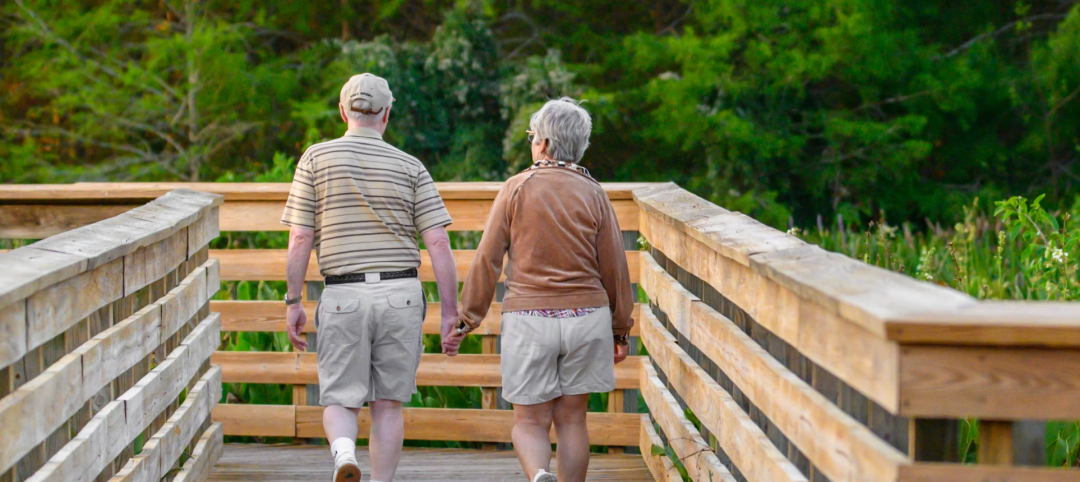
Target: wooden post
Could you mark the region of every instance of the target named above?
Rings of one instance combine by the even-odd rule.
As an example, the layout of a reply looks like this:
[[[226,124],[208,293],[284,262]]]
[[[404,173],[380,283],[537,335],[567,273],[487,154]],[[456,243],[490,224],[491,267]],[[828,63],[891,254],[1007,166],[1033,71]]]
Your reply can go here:
[[[609,413],[623,413],[624,405],[624,390],[620,389],[617,389],[609,393],[608,398],[607,409]],[[624,447],[615,447],[613,446],[608,448],[609,454],[622,454],[626,451]]]
[[[979,420],[978,463],[984,465],[1013,465],[1013,430],[1012,423],[1007,421],[1001,421]]]
[[[1013,464],[1023,466],[1042,466],[1046,463],[1045,452],[1045,437],[1047,425],[1045,421],[1019,421],[1013,423]]]
[[[497,388],[493,387],[481,387],[482,395],[482,409],[487,410],[498,410],[498,395]],[[498,354],[497,346],[498,342],[497,336],[493,335],[481,335],[481,344],[482,354]],[[482,449],[487,450],[497,450],[497,444],[493,443],[482,443]]]

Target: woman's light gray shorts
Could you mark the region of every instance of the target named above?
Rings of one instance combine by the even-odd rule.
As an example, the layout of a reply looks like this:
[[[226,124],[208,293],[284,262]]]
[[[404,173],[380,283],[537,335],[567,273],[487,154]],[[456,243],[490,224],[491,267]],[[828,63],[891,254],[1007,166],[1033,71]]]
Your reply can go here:
[[[547,402],[563,395],[573,395],[611,391],[615,389],[614,360],[614,344],[611,326],[611,313],[609,307],[604,307],[583,317],[552,318],[506,313],[502,315],[501,365],[504,400],[514,404],[531,405]]]
[[[338,405],[357,409],[372,400],[393,400],[408,402],[416,391],[416,375],[422,352],[422,325],[427,307],[420,280],[413,278],[373,282],[330,285],[323,292],[316,312],[317,340],[317,355],[321,406]]]

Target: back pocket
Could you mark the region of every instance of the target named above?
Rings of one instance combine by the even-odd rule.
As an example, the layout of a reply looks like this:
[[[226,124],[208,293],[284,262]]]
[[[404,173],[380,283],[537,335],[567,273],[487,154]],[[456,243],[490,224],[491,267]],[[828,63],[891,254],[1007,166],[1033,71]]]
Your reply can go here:
[[[360,299],[324,299],[320,301],[318,318],[319,322],[317,327],[319,344],[326,343],[341,345],[355,344],[361,340],[365,328],[361,318]]]

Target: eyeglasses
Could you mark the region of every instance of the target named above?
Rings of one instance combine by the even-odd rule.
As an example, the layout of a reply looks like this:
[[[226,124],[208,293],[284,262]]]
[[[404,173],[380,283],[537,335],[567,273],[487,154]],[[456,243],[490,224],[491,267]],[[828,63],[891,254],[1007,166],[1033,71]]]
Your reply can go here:
[[[526,131],[529,143],[534,143],[534,140],[536,136],[536,132],[529,130],[531,131]]]

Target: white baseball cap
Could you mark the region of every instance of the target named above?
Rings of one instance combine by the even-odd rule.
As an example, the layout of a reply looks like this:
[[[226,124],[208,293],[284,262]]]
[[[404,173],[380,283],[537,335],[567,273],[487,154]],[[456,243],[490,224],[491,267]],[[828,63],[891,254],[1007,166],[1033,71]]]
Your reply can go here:
[[[340,102],[346,109],[370,115],[380,113],[394,102],[394,98],[386,80],[369,72],[352,76],[342,88],[340,95]],[[352,108],[351,103],[355,100],[367,100],[371,105],[371,110],[366,111]]]

